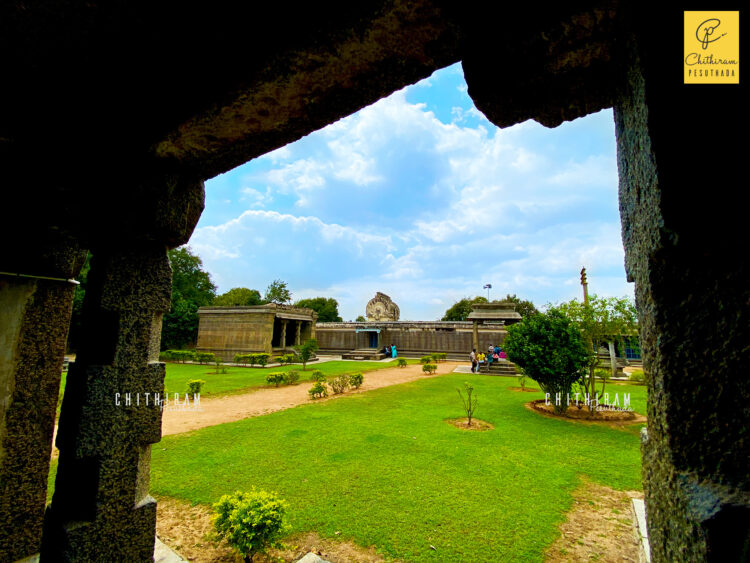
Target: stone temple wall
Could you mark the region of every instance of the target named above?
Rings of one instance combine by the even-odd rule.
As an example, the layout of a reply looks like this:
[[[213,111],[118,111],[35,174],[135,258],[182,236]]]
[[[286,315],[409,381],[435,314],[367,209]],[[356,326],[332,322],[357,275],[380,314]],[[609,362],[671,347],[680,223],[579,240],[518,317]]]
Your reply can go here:
[[[444,352],[452,357],[467,358],[472,348],[472,323],[412,322],[393,322],[391,323],[378,323],[374,326],[363,323],[319,323],[316,328],[318,342],[321,352],[338,353],[368,347],[363,333],[356,333],[356,328],[381,328],[380,342],[382,346],[395,344],[400,355],[422,355],[423,353]],[[479,328],[479,347],[481,351],[491,344],[501,344],[508,332],[500,328]]]
[[[241,311],[231,312],[202,312],[200,314],[200,321],[197,345],[196,350],[203,352],[212,352],[225,361],[232,361],[235,355],[241,353],[271,353],[271,343],[274,321],[274,313],[257,313],[250,315]]]

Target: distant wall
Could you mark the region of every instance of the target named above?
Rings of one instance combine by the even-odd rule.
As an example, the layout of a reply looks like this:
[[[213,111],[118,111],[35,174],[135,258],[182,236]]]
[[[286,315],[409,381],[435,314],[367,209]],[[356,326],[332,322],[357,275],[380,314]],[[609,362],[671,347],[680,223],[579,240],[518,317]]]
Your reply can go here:
[[[371,323],[368,328],[381,328],[381,346],[396,345],[399,355],[420,355],[431,352],[444,352],[453,357],[467,357],[472,348],[472,323],[436,322],[390,322],[388,323]],[[356,333],[356,329],[368,327],[365,323],[318,323],[316,329],[317,339],[321,352],[338,353],[368,346],[364,333]],[[508,332],[499,327],[484,328],[479,328],[479,348],[484,351],[490,344],[501,344]]]
[[[236,353],[271,353],[271,341],[273,333],[274,313],[249,313],[241,311],[209,311],[199,311],[199,327],[197,345],[196,350],[204,352],[210,352],[226,361],[232,361]]]

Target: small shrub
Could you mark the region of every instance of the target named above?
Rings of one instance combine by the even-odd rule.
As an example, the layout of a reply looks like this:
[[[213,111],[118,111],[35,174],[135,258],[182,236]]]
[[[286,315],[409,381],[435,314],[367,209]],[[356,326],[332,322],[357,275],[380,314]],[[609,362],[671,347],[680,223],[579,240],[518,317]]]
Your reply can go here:
[[[285,373],[284,382],[285,384],[290,385],[295,384],[300,379],[300,375],[298,371],[294,370],[290,370]]]
[[[314,370],[311,375],[311,379],[312,381],[325,382],[327,378],[323,371],[319,370]]]
[[[249,358],[247,354],[236,354],[233,359],[234,364],[240,364],[247,365]]]
[[[356,389],[359,389],[363,382],[363,374],[361,373],[354,373],[349,376],[349,382],[350,386]]]
[[[345,392],[350,385],[349,380],[349,376],[342,374],[332,379],[329,383],[330,387],[334,394],[341,394]]]
[[[517,376],[518,382],[522,390],[525,390],[526,378],[526,374],[522,372]]]
[[[159,353],[159,361],[169,361],[173,359],[173,358],[172,354],[170,350],[166,350]]]
[[[398,358],[397,363],[398,367],[405,367],[407,366],[407,362],[406,359],[402,358]]]
[[[643,370],[634,370],[629,376],[629,380],[638,383],[646,383],[646,378],[645,374]]]
[[[326,385],[323,381],[316,381],[308,392],[312,399],[324,397],[328,396]]]
[[[195,394],[200,394],[203,386],[207,382],[204,380],[197,379],[193,380],[187,380],[187,393],[192,395]]]
[[[227,368],[223,363],[222,359],[218,357],[214,358],[215,369],[214,373],[219,374],[226,374],[227,372]]]
[[[447,357],[447,353],[438,353],[437,356],[436,360],[437,362],[446,361]]]
[[[433,360],[432,356],[428,355],[427,355],[420,358],[420,363],[423,365],[430,364]]]
[[[429,364],[429,363],[423,365],[422,370],[425,373],[432,374],[436,372],[437,370],[437,365],[435,364]]]
[[[300,363],[300,360],[298,355],[294,353],[284,354],[284,360],[286,364]]]
[[[213,353],[205,352],[197,352],[195,355],[195,359],[201,364],[207,364],[212,362],[215,360],[215,356]]]
[[[261,353],[257,354],[253,354],[255,360],[261,367],[265,367],[270,359],[270,355],[268,354]]]
[[[285,356],[277,356],[273,358],[274,363],[279,363],[277,364],[284,365],[285,363]]]
[[[178,362],[183,363],[187,361],[193,361],[195,358],[195,353],[191,350],[168,350],[167,352],[171,359]]]
[[[286,517],[287,503],[275,494],[253,488],[251,492],[237,491],[231,495],[224,495],[213,506],[215,513],[211,520],[219,537],[224,539],[248,561],[251,561],[256,553],[265,553],[269,547],[280,547],[279,539],[290,529]]]
[[[285,381],[285,374],[282,372],[273,372],[266,375],[266,380],[268,384],[273,384],[277,387]]]
[[[598,379],[608,380],[611,376],[611,369],[597,368],[595,370],[595,377]]]

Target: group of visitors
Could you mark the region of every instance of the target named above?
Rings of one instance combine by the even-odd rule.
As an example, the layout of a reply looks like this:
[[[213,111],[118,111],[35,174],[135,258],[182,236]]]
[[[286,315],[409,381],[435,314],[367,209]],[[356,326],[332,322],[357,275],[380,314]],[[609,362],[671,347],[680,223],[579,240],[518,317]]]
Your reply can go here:
[[[390,345],[392,346],[385,346],[382,350],[383,353],[385,353],[386,357],[395,358],[397,357],[397,349],[395,344]]]
[[[473,349],[470,355],[470,359],[472,364],[471,373],[478,373],[480,368],[484,365],[489,369],[493,361],[497,361],[507,359],[507,355],[498,344],[494,346],[490,344],[486,354],[481,352],[477,354],[476,349]]]

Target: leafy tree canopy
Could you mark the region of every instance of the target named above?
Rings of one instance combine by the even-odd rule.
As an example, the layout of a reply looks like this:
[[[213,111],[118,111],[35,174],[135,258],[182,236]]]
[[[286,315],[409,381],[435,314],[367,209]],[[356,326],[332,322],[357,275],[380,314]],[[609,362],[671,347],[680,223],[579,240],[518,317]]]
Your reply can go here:
[[[356,317],[355,321],[358,322],[366,322],[366,318],[364,316],[360,315]]]
[[[558,310],[552,309],[546,313],[528,316],[518,323],[508,327],[508,334],[503,344],[503,348],[507,353],[509,360],[521,367],[526,375],[539,383],[542,389],[553,397],[560,392],[564,399],[575,383],[579,381],[590,361],[590,354],[580,331],[571,320]],[[555,405],[555,410],[562,413],[568,405],[564,402],[560,405]]]
[[[218,296],[214,300],[213,305],[218,306],[251,306],[264,304],[264,302],[259,291],[242,287],[234,288]]]
[[[619,298],[615,297],[601,298],[596,295],[591,295],[587,306],[575,299],[558,305],[554,307],[576,324],[585,337],[597,348],[604,342],[608,340],[621,340],[623,336],[638,335],[638,321],[636,308],[632,299],[625,297]]]
[[[477,296],[472,299],[464,298],[458,301],[447,310],[441,320],[444,321],[465,321],[470,313],[473,305],[477,303],[487,303],[488,301],[486,297]]]
[[[211,280],[210,274],[203,270],[203,265],[201,259],[191,251],[189,247],[184,246],[169,251],[168,255],[172,271],[172,291],[170,312],[164,315],[162,323],[162,349],[175,348],[181,348],[196,342],[198,329],[198,308],[212,304],[215,297],[216,287]]]
[[[279,279],[277,279],[270,283],[266,290],[264,297],[264,301],[268,303],[284,304],[291,301],[291,293],[287,287],[287,283]]]
[[[523,300],[518,297],[514,294],[508,294],[504,300],[516,304],[516,311],[523,317],[525,317],[539,313],[539,311],[531,301],[527,300]]]
[[[337,300],[331,298],[317,297],[315,298],[301,299],[295,303],[295,306],[308,308],[312,309],[318,313],[318,322],[342,322],[343,318],[339,316]]]

